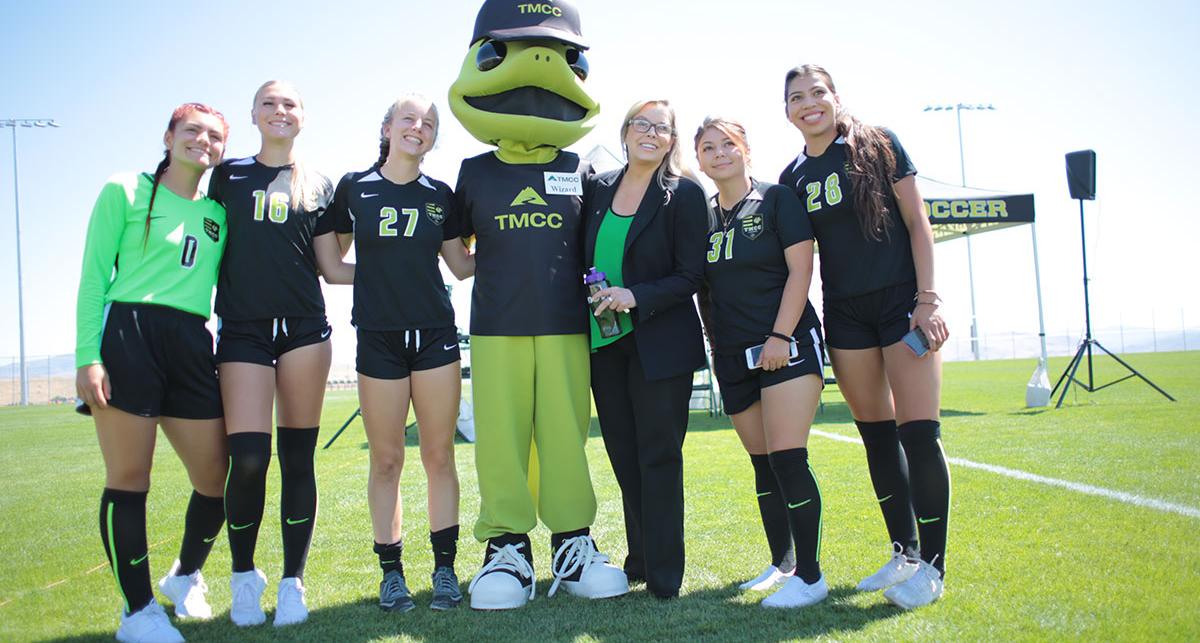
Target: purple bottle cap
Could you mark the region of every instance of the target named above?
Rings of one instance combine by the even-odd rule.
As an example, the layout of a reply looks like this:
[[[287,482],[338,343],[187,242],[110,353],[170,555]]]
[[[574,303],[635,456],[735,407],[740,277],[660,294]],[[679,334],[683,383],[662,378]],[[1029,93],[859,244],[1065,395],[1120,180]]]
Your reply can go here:
[[[584,281],[585,285],[590,285],[606,280],[606,276],[604,272],[598,271],[595,267],[591,267],[588,272],[584,277]]]

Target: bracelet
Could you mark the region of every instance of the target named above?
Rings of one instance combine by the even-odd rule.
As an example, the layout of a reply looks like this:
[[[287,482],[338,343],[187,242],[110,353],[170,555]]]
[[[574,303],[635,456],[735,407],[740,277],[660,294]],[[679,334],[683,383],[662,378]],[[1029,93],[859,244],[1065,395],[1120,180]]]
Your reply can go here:
[[[940,304],[936,302],[925,302],[917,301],[914,306],[914,311],[916,306],[923,305],[928,305],[932,306],[936,309],[940,307]]]
[[[785,334],[776,332],[772,330],[765,336],[768,338],[777,338],[785,341],[791,343],[796,340],[792,337]]]
[[[936,305],[944,302],[935,290],[919,290],[914,296],[913,300],[919,303],[928,303]],[[918,297],[923,294],[928,294],[933,295],[933,301],[929,302],[921,302]]]

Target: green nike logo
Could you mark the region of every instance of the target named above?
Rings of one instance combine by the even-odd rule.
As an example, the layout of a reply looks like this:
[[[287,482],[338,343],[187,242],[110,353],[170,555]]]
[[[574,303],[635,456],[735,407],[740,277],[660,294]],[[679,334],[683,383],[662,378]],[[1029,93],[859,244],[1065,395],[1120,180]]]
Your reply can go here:
[[[208,538],[204,538],[203,541],[205,543],[211,543],[215,541],[217,537],[218,536],[213,536],[215,537]]]
[[[148,553],[139,558],[130,560],[130,565],[135,566],[145,561],[148,557]]]
[[[381,560],[380,562],[383,564],[392,564],[397,562],[397,560]]]
[[[877,498],[877,501],[880,503],[884,502],[892,498],[894,494],[890,494],[886,496],[881,498]]]
[[[794,503],[788,503],[788,508],[791,509],[799,508],[812,502],[811,498],[801,502],[793,504]]]
[[[510,206],[527,205],[535,205],[546,206],[547,204],[534,188],[530,187],[526,187],[516,196]]]
[[[928,519],[918,518],[918,522],[921,524],[927,524],[935,522],[941,520],[940,516]]]
[[[768,491],[766,492],[761,492],[756,494],[756,497],[763,497],[771,494],[773,492]]]
[[[305,518],[298,520],[294,520],[290,518],[286,518],[286,524],[290,526],[301,524],[307,522],[310,518]]]
[[[238,531],[243,530],[252,526],[256,523],[253,522],[242,525],[237,525],[230,523],[229,528],[234,531]]]

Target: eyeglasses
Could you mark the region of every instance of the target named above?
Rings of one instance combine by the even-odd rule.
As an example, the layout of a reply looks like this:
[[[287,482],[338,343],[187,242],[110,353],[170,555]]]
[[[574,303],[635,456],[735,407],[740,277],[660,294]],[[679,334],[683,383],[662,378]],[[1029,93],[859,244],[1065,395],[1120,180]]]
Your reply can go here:
[[[633,118],[628,123],[634,131],[641,134],[648,133],[652,128],[657,135],[665,137],[669,137],[674,134],[674,129],[670,124],[664,123],[653,123],[643,118]]]

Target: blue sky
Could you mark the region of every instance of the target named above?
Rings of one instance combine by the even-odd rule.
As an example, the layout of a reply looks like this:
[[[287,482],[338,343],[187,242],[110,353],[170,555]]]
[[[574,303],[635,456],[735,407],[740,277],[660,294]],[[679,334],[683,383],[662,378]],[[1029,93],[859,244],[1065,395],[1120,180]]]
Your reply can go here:
[[[843,101],[865,121],[894,128],[922,175],[956,184],[960,175],[954,114],[922,112],[928,103],[993,103],[997,112],[963,113],[967,181],[970,185],[1035,194],[1048,329],[1080,328],[1082,320],[1078,208],[1066,192],[1062,154],[1087,147],[1098,151],[1099,200],[1087,206],[1094,323],[1161,326],[1200,325],[1200,290],[1193,281],[1196,204],[1192,196],[1200,134],[1193,113],[1199,102],[1200,4],[1185,2],[829,2],[580,0],[584,34],[592,43],[590,88],[604,109],[595,131],[571,149],[582,153],[599,143],[616,150],[619,118],[639,98],[666,97],[677,106],[686,141],[705,114],[720,113],[742,119],[749,128],[756,176],[771,181],[802,146],[801,136],[783,118],[782,78],[788,67],[805,62],[821,63],[833,73]],[[301,88],[310,115],[301,147],[311,163],[333,177],[368,166],[376,157],[379,120],[394,95],[411,90],[426,93],[442,106],[441,140],[426,162],[426,173],[452,183],[461,158],[484,151],[449,114],[444,97],[465,56],[478,3],[340,2],[241,3],[222,0],[190,4],[117,1],[8,3],[0,29],[0,118],[55,117],[63,129],[18,131],[27,349],[30,355],[73,351],[75,290],[87,218],[99,187],[113,172],[151,169],[160,156],[162,130],[175,104],[202,101],[224,111],[233,125],[228,156],[256,153],[259,140],[247,114],[253,90],[267,78],[289,78]],[[1037,332],[1029,231],[1023,227],[977,237],[974,244],[976,295],[982,333]],[[0,358],[17,353],[11,138],[0,129],[0,302]],[[953,332],[965,337],[969,321],[965,245],[960,241],[938,245],[938,279]],[[352,361],[348,289],[327,290],[331,318],[338,324],[335,359]],[[460,325],[465,326],[469,285],[455,291]]]

